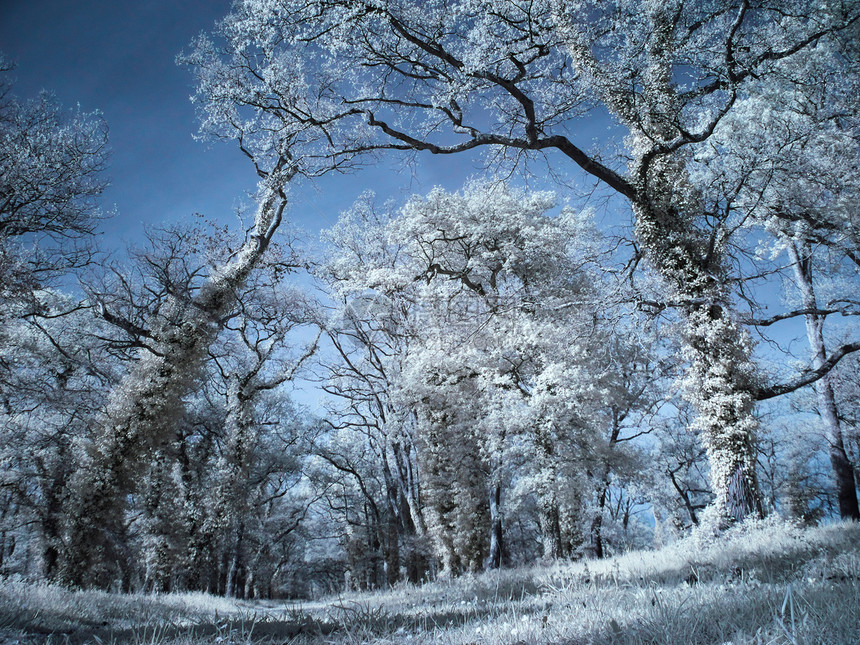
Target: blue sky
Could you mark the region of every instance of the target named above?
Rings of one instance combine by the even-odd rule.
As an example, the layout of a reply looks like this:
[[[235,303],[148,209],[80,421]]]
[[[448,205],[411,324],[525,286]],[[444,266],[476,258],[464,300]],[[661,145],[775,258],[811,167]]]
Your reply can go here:
[[[214,0],[123,2],[104,0],[64,1],[0,2],[0,49],[17,64],[15,93],[21,98],[33,97],[41,88],[54,93],[64,106],[101,111],[109,127],[112,156],[108,173],[112,185],[103,196],[106,208],[115,205],[119,216],[103,225],[108,247],[118,244],[116,237],[130,241],[139,235],[143,224],[174,220],[198,211],[215,216],[229,214],[232,204],[255,183],[249,168],[226,146],[211,146],[192,140],[196,126],[194,110],[188,98],[192,89],[190,76],[173,62],[176,55],[196,33],[209,28],[229,7],[228,3]]]
[[[217,20],[229,12],[230,0],[146,0],[139,2],[115,2],[108,0],[6,0],[0,3],[0,51],[17,64],[15,94],[20,98],[31,98],[43,89],[53,92],[65,107],[101,111],[109,127],[112,156],[108,175],[112,184],[103,197],[105,209],[116,208],[117,216],[102,225],[104,250],[119,250],[124,243],[139,240],[145,225],[178,221],[197,212],[228,223],[235,221],[235,207],[248,203],[257,181],[249,163],[233,144],[200,142],[192,138],[198,128],[195,112],[189,98],[194,89],[190,73],[175,64],[175,58],[199,32],[211,30]],[[435,159],[424,156],[416,174],[403,175],[398,159],[347,177],[336,176],[294,187],[290,218],[312,233],[335,222],[340,211],[348,207],[366,187],[373,187],[380,197],[403,197],[405,193],[425,193],[437,183],[454,190],[476,169],[466,157]]]

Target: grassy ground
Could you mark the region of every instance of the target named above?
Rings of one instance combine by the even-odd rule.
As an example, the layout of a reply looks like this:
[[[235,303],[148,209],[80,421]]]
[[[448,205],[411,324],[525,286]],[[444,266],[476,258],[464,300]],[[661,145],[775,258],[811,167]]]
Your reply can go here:
[[[613,559],[507,570],[415,587],[406,586],[383,592],[347,595],[304,604],[239,603],[200,594],[176,594],[157,596],[123,596],[92,592],[71,593],[57,588],[10,581],[0,582],[0,645],[62,643],[125,643],[178,645],[274,643],[392,644],[431,643],[459,645],[616,644],[860,644],[860,525],[838,525],[805,530],[767,521],[737,528],[717,540],[696,536],[659,551],[632,553]]]

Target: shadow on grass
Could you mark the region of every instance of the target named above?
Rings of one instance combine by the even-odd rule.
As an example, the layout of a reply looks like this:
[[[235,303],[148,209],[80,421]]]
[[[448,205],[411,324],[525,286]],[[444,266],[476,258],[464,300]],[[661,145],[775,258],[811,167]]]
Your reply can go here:
[[[259,618],[255,616],[186,625],[179,625],[166,621],[145,623],[127,628],[120,628],[85,620],[70,621],[62,625],[48,625],[36,615],[20,615],[2,623],[19,633],[23,643],[36,643],[72,645],[83,645],[91,643],[167,643],[177,640],[206,642],[227,642],[284,643],[301,636],[311,638],[328,636],[337,633],[381,637],[399,633],[425,633],[456,628],[495,618],[512,608],[510,604],[502,602],[478,606],[423,608],[417,613],[388,613],[383,607],[369,608],[335,607],[336,617],[323,619],[305,615],[293,615],[287,619]],[[534,613],[537,609],[529,607],[517,607],[518,616]]]
[[[57,629],[51,629],[37,621],[30,622],[20,619],[8,624],[10,631],[8,637],[0,630],[0,643],[10,642],[74,645],[82,645],[94,643],[165,643],[177,640],[209,642],[234,642],[236,638],[256,643],[283,643],[300,636],[316,637],[329,635],[341,629],[340,625],[308,618],[304,620],[235,620],[187,625],[178,625],[164,622],[147,624],[126,628],[114,628],[102,624],[96,625],[84,621],[73,627],[69,626]]]

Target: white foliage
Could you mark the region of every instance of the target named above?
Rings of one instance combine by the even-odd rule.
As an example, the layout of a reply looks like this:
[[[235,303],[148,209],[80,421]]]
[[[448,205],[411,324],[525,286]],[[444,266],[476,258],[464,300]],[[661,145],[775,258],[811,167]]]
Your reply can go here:
[[[437,188],[424,198],[414,197],[395,215],[389,206],[381,213],[365,195],[325,236],[335,249],[320,271],[344,305],[333,321],[341,330],[360,324],[386,349],[384,396],[390,409],[385,413],[387,432],[396,433],[397,424],[411,415],[429,514],[428,525],[442,560],[450,571],[480,566],[487,525],[487,498],[493,486],[507,487],[512,478],[527,478],[547,509],[562,504],[572,516],[581,512],[581,470],[591,446],[601,443],[609,408],[621,393],[613,379],[615,366],[604,345],[611,335],[599,320],[610,313],[605,299],[602,315],[597,313],[600,278],[590,265],[597,254],[590,222],[566,209],[554,216],[554,195],[513,190],[502,183],[471,182],[455,194]]]

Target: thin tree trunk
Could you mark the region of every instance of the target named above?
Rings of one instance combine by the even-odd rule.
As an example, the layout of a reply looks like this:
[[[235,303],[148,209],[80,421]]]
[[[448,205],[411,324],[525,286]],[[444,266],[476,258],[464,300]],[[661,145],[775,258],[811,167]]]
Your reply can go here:
[[[239,598],[238,592],[240,588],[239,580],[240,572],[242,565],[242,552],[245,526],[244,521],[239,520],[236,529],[236,533],[235,540],[233,544],[232,553],[228,570],[225,592],[225,596],[231,598]]]
[[[497,484],[491,489],[489,506],[491,527],[489,553],[486,564],[486,568],[498,569],[503,565],[504,559],[503,527],[502,523],[501,506],[501,485]]]
[[[841,519],[860,520],[860,511],[855,483],[855,471],[846,453],[843,434],[830,376],[825,373],[814,385],[818,400],[819,413],[825,425],[829,451],[829,455],[835,479]],[[804,309],[815,311],[817,307],[812,277],[811,260],[808,243],[792,240],[788,247],[789,255],[800,292]],[[823,334],[824,316],[813,313],[806,313],[805,318],[808,341],[813,354],[813,364],[816,369],[824,365],[827,359],[827,353]]]
[[[604,481],[598,493],[597,509],[590,528],[591,546],[594,557],[598,559],[604,558],[603,538],[602,533],[603,517],[609,486],[608,481]]]
[[[603,517],[610,486],[611,458],[607,455],[607,461],[603,468],[602,476],[597,498],[597,509],[590,528],[591,549],[595,558],[600,559],[604,558],[603,537],[602,531],[603,525]],[[621,433],[621,424],[626,413],[621,413],[618,408],[613,406],[612,411],[612,423],[608,446],[608,455],[612,455]]]

